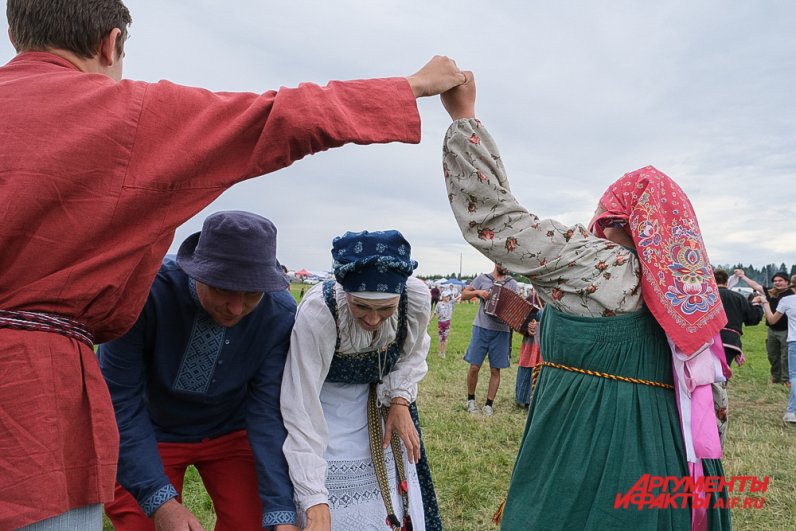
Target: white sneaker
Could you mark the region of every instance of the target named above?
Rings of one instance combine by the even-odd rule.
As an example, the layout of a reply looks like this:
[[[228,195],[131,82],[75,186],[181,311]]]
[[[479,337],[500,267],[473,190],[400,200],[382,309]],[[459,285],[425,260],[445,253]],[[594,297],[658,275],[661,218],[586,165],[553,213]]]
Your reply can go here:
[[[467,409],[468,413],[473,414],[478,414],[479,410],[476,404],[475,400],[468,400],[467,403]]]
[[[438,353],[440,358],[445,359],[446,355],[445,352],[440,352]]]
[[[492,406],[489,405],[485,405],[482,410],[483,415],[486,416],[492,416],[494,413]]]
[[[787,411],[783,417],[783,421],[787,423],[796,424],[796,412]]]

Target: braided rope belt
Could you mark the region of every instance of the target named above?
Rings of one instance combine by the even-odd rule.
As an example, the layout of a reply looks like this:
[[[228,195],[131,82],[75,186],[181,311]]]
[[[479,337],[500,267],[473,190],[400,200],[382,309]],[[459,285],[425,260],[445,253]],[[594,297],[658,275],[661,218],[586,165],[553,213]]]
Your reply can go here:
[[[404,519],[403,525],[397,517],[392,504],[382,445],[383,432],[382,427],[382,419],[386,414],[387,408],[378,408],[376,396],[376,384],[371,384],[368,399],[368,427],[371,455],[375,472],[387,515],[385,522],[392,531],[411,531],[413,527],[409,513],[408,488],[399,437],[395,432],[391,436],[391,446],[396,468],[398,482],[398,490],[402,499]]]
[[[641,379],[616,375],[574,367],[564,365],[548,361],[542,361],[534,367],[532,375],[532,392],[535,387],[538,375],[542,367],[545,366],[577,373],[604,378],[616,381],[621,381],[636,384],[646,385],[665,389],[674,390],[674,385]]]
[[[84,325],[72,319],[56,315],[38,312],[18,311],[0,310],[0,328],[5,328],[19,330],[39,331],[59,334],[81,342],[93,349],[94,343],[93,333]]]

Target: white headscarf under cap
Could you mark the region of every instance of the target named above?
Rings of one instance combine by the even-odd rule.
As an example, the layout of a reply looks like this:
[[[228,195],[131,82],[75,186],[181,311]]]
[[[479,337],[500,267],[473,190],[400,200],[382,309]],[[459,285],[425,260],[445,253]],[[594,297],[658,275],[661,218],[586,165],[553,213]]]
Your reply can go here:
[[[393,293],[384,292],[364,291],[357,291],[353,292],[346,292],[354,297],[359,298],[371,300],[380,300],[391,299],[400,297],[400,295]]]

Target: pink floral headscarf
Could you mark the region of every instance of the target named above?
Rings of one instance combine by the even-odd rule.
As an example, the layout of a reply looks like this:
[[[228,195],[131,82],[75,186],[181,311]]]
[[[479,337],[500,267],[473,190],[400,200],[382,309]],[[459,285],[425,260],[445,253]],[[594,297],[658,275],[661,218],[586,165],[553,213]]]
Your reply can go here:
[[[642,295],[646,304],[666,333],[679,349],[686,354],[693,354],[714,337],[727,321],[693,208],[687,196],[673,180],[650,165],[626,174],[610,186],[598,203],[604,211],[595,218],[592,229],[599,237],[605,237],[603,230],[607,226],[624,227],[632,236],[642,268]]]

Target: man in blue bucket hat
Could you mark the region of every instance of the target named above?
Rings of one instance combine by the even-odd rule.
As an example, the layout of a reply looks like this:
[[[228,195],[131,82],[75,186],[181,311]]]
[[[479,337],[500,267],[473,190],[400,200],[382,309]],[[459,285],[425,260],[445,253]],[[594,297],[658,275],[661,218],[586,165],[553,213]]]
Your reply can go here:
[[[197,519],[179,501],[186,467],[194,464],[202,478],[218,515],[216,530],[297,530],[293,491],[282,449],[286,434],[280,411],[280,387],[296,305],[287,288],[289,284],[276,257],[276,228],[268,219],[244,211],[217,212],[206,219],[201,232],[185,239],[175,259],[167,255],[150,291],[146,306],[129,333],[99,347],[100,365],[111,393],[121,438],[116,494],[105,510],[118,530],[171,529],[173,525],[199,526]]]

